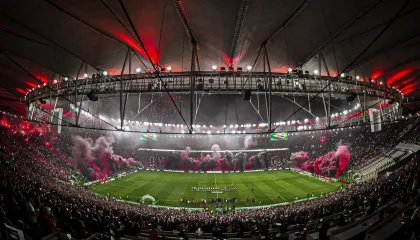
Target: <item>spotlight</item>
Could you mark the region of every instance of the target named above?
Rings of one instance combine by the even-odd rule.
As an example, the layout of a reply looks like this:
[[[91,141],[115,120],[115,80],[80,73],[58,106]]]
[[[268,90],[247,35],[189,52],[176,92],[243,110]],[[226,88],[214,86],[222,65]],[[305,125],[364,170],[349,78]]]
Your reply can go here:
[[[319,74],[319,70],[315,69],[317,70],[314,70],[314,75],[318,75]]]
[[[139,73],[141,72],[141,69],[140,68],[136,68],[136,72]]]
[[[37,85],[38,88],[40,88],[40,85]]]
[[[68,79],[68,77],[65,77],[64,80],[67,81]]]
[[[343,74],[342,72],[340,75],[341,78],[344,78],[345,76],[344,72]]]
[[[356,80],[359,80],[361,78],[358,76],[356,76]]]
[[[216,65],[213,65],[212,68],[214,71],[218,68],[217,67]]]
[[[294,70],[292,68],[288,68],[288,72],[290,73]]]
[[[210,136],[211,132],[210,129],[209,131],[208,129],[207,134],[209,134]]]
[[[371,82],[374,83],[376,81],[373,79],[371,79]]]
[[[46,83],[42,84],[45,86],[46,86]]]
[[[106,72],[105,70],[103,73],[104,76],[107,76],[108,74],[107,70]]]
[[[54,78],[53,83],[57,83],[57,80],[55,79]]]
[[[252,66],[248,65],[247,68],[248,71],[251,71],[252,70]]]
[[[172,69],[171,66],[167,66],[169,67],[165,68],[169,71],[173,70]]]
[[[88,74],[86,73],[84,73],[84,78],[87,78],[88,76]]]

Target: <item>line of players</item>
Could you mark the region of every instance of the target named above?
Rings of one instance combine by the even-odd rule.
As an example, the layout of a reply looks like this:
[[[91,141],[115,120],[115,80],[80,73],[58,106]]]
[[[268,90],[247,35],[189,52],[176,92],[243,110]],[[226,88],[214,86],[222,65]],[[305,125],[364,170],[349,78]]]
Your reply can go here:
[[[237,191],[237,187],[233,186],[229,186],[231,187],[193,187],[192,186],[191,191],[224,191],[228,192]]]

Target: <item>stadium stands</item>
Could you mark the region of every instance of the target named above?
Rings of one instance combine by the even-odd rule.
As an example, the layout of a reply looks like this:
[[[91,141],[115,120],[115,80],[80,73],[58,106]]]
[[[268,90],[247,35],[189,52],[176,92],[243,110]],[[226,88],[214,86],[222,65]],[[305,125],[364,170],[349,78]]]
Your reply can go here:
[[[1,139],[0,172],[1,203],[9,224],[19,228],[30,238],[36,239],[53,234],[59,231],[76,239],[84,239],[92,236],[96,239],[106,238],[111,236],[115,238],[138,239],[150,238],[153,234],[170,239],[181,237],[194,237],[199,227],[204,233],[199,238],[224,236],[228,238],[262,236],[277,236],[286,234],[303,237],[329,221],[329,227],[342,226],[355,221],[365,214],[370,215],[383,206],[387,206],[400,200],[407,201],[417,193],[420,171],[419,159],[417,155],[408,157],[405,164],[387,177],[376,178],[378,170],[390,165],[394,157],[400,158],[405,155],[400,150],[387,152],[393,157],[378,157],[367,166],[361,169],[370,180],[352,186],[318,199],[281,206],[235,211],[227,215],[211,215],[203,211],[191,211],[183,209],[157,208],[128,204],[92,194],[84,189],[70,184],[71,174],[78,172],[66,159],[67,153],[59,147],[45,143],[46,139],[44,135],[36,134],[29,136],[17,133],[13,126],[0,128]],[[387,141],[385,137],[395,133],[399,126],[393,126],[373,135],[370,141],[379,146]],[[356,149],[368,151],[359,144]],[[348,131],[342,131],[343,135],[348,135]]]

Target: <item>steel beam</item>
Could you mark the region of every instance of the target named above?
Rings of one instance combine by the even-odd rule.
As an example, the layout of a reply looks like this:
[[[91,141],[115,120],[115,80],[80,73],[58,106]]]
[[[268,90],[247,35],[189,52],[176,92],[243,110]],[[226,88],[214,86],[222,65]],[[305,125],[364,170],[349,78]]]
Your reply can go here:
[[[125,97],[123,109],[122,114],[123,112],[122,117],[124,120],[125,118],[125,113],[126,105],[129,94],[128,91],[125,95]],[[128,57],[129,64],[128,66],[129,70],[129,74],[131,74],[131,51]]]
[[[251,71],[253,71],[257,63],[260,56],[261,52],[263,49],[264,45],[271,42],[275,36],[285,28],[288,24],[292,22],[295,17],[301,12],[302,12],[305,7],[312,1],[310,0],[303,0],[297,7],[288,17],[269,37],[261,43],[259,50],[252,66],[252,67]]]
[[[335,39],[342,33],[344,32],[355,23],[369,12],[374,8],[380,3],[384,0],[378,0],[373,3],[373,4],[369,6],[370,7],[357,15],[357,17],[353,19],[348,23],[344,26],[326,41],[322,44],[312,53],[303,61],[305,63],[301,66],[303,68],[307,65],[309,61],[319,53],[330,43]]]
[[[88,62],[79,55],[62,45],[48,37],[30,27],[19,21],[13,18],[7,14],[3,12],[0,12],[0,14],[4,16],[13,22],[18,24],[19,25],[23,26],[23,27],[39,36],[44,39],[50,42],[56,46],[62,49],[79,59],[85,62]],[[97,68],[91,64],[90,65],[95,68]]]
[[[78,83],[78,79],[82,68],[85,63],[83,60],[78,70],[74,84],[75,90],[75,101],[74,101],[76,105],[74,106],[76,109],[77,105],[77,95]],[[77,126],[78,122],[78,118],[75,119],[75,123]],[[50,93],[51,95],[52,88],[50,88]],[[79,107],[78,109],[79,113],[81,111]],[[82,103],[82,101],[80,104],[80,108]]]
[[[89,28],[102,35],[129,48],[131,48],[135,53],[137,57],[137,58],[142,64],[144,68],[148,68],[147,67],[141,59],[140,55],[130,46],[112,35],[102,31],[98,28],[86,22],[72,14],[58,5],[52,1],[48,0],[43,0],[58,10]]]
[[[130,53],[130,49],[128,49],[127,52],[123,65],[122,70],[121,68],[120,86],[120,120],[120,129],[123,130],[124,117],[123,110],[123,91],[124,87],[123,82],[124,81],[123,78],[124,72],[128,57]]]
[[[1,53],[5,56],[13,63],[19,68],[23,71],[28,75],[38,82],[39,84],[43,84],[43,82],[36,77],[26,69],[17,62],[6,53],[2,50],[0,48],[0,53]],[[52,86],[46,85],[47,88],[52,90],[53,91],[58,95],[56,96],[60,96],[64,99],[70,103],[74,104],[71,100],[64,96],[60,94],[51,87]],[[109,123],[101,119],[103,121],[108,124],[108,125],[113,127],[116,128],[116,127]],[[92,115],[96,118],[98,117],[96,115]]]
[[[192,127],[194,123],[194,101],[195,81],[195,72],[196,46],[197,46],[196,42],[193,42],[191,61],[190,78],[190,125],[191,127],[190,132],[191,134],[193,130],[194,131],[193,127]]]
[[[120,5],[124,12],[129,22],[131,27],[135,34],[139,43],[147,56],[148,60],[149,60],[153,67],[154,71],[156,71],[156,75],[160,82],[161,86],[163,85],[164,90],[171,100],[180,117],[181,117],[184,123],[191,132],[191,128],[188,125],[183,116],[180,110],[176,104],[174,100],[163,81],[159,73],[160,69],[157,68],[152,59],[141,39],[127,10],[122,0],[119,0]],[[192,39],[192,42],[196,44],[196,40]]]
[[[249,3],[249,0],[242,0],[241,3],[237,17],[234,33],[231,46],[230,55],[229,54],[230,59],[232,62],[228,64],[233,65],[233,60],[235,56],[237,46],[242,28],[245,18]]]
[[[266,46],[266,44],[264,47],[265,51],[265,55],[268,68],[269,85],[268,83],[269,91],[268,99],[269,105],[269,114],[268,123],[269,127],[268,131],[271,131],[272,127],[271,125],[272,121],[272,81],[271,68],[269,60],[268,52]]]
[[[327,115],[328,123],[328,128],[332,127],[331,126],[331,87],[332,79],[331,81],[329,80],[330,82],[330,84],[328,84],[328,91],[329,95],[328,100],[328,111]],[[320,53],[320,59],[321,57],[328,76],[328,79],[330,79],[331,76],[330,75],[329,70],[324,57],[322,53]]]

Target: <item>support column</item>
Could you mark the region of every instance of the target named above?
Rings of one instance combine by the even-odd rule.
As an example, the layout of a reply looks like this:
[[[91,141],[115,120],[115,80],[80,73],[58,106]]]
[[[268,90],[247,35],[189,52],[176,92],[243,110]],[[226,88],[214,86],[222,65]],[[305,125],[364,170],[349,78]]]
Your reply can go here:
[[[50,84],[49,93],[49,103],[50,107],[49,105],[50,117],[52,114],[52,81],[51,81],[47,84]],[[49,129],[51,129],[52,125],[51,127],[51,120],[50,123]],[[55,77],[55,74],[54,75]]]
[[[362,110],[363,110],[362,114],[364,123],[366,123],[367,119],[365,112],[366,112],[366,84],[364,81],[364,93],[363,102],[363,106]]]
[[[195,70],[196,50],[197,42],[193,39],[191,40],[192,48],[191,64],[190,75],[190,124],[191,128],[190,133],[191,135],[194,128],[192,127],[194,123],[194,101],[195,81]]]
[[[332,127],[331,126],[331,84],[330,82],[328,88],[329,93],[328,106],[328,128]],[[328,74],[328,82],[332,81],[330,79],[329,72]]]
[[[84,64],[86,63],[83,61],[80,66],[77,73],[75,81],[75,99],[74,104],[75,102],[74,106],[75,104],[74,108],[77,109],[77,92],[78,82],[77,82],[79,78],[80,73]],[[79,119],[77,118],[75,119],[76,123],[75,121],[76,126],[78,125],[78,121]],[[78,110],[80,113],[81,109],[82,101],[80,104],[80,108],[78,108]],[[51,92],[51,87],[50,90]]]
[[[328,128],[332,127],[331,126],[331,86],[332,82],[330,74],[324,57],[322,53],[320,53],[320,59],[322,56],[322,60],[326,69],[328,77],[328,89],[329,93],[328,106],[328,111],[327,115],[328,123]]]
[[[268,113],[269,111],[268,118],[268,124],[269,128],[268,131],[271,132],[272,126],[271,127],[272,121],[272,81],[271,68],[269,60],[268,52],[266,46],[266,44],[264,44],[265,53],[267,65],[268,66],[269,82],[269,86],[268,105]]]
[[[120,119],[121,117],[120,126],[120,130],[124,129],[123,128],[124,119],[123,108],[123,79],[124,71],[127,61],[128,57],[130,53],[130,49],[128,49],[127,52],[123,65],[121,72],[120,81]]]
[[[319,62],[318,60],[319,72],[319,77],[321,85],[321,89],[324,88],[322,81],[321,74],[322,71],[321,56],[322,55],[318,54],[318,58]],[[328,115],[327,108],[326,106],[324,93],[322,92],[321,94],[323,102],[324,110],[326,118],[328,119]],[[315,79],[316,81],[316,76]]]
[[[126,93],[124,102],[122,110],[122,124],[125,118],[125,111],[128,95],[128,93]],[[131,51],[129,48],[128,59],[128,66],[129,76],[131,73]],[[122,127],[121,128],[122,130]]]

